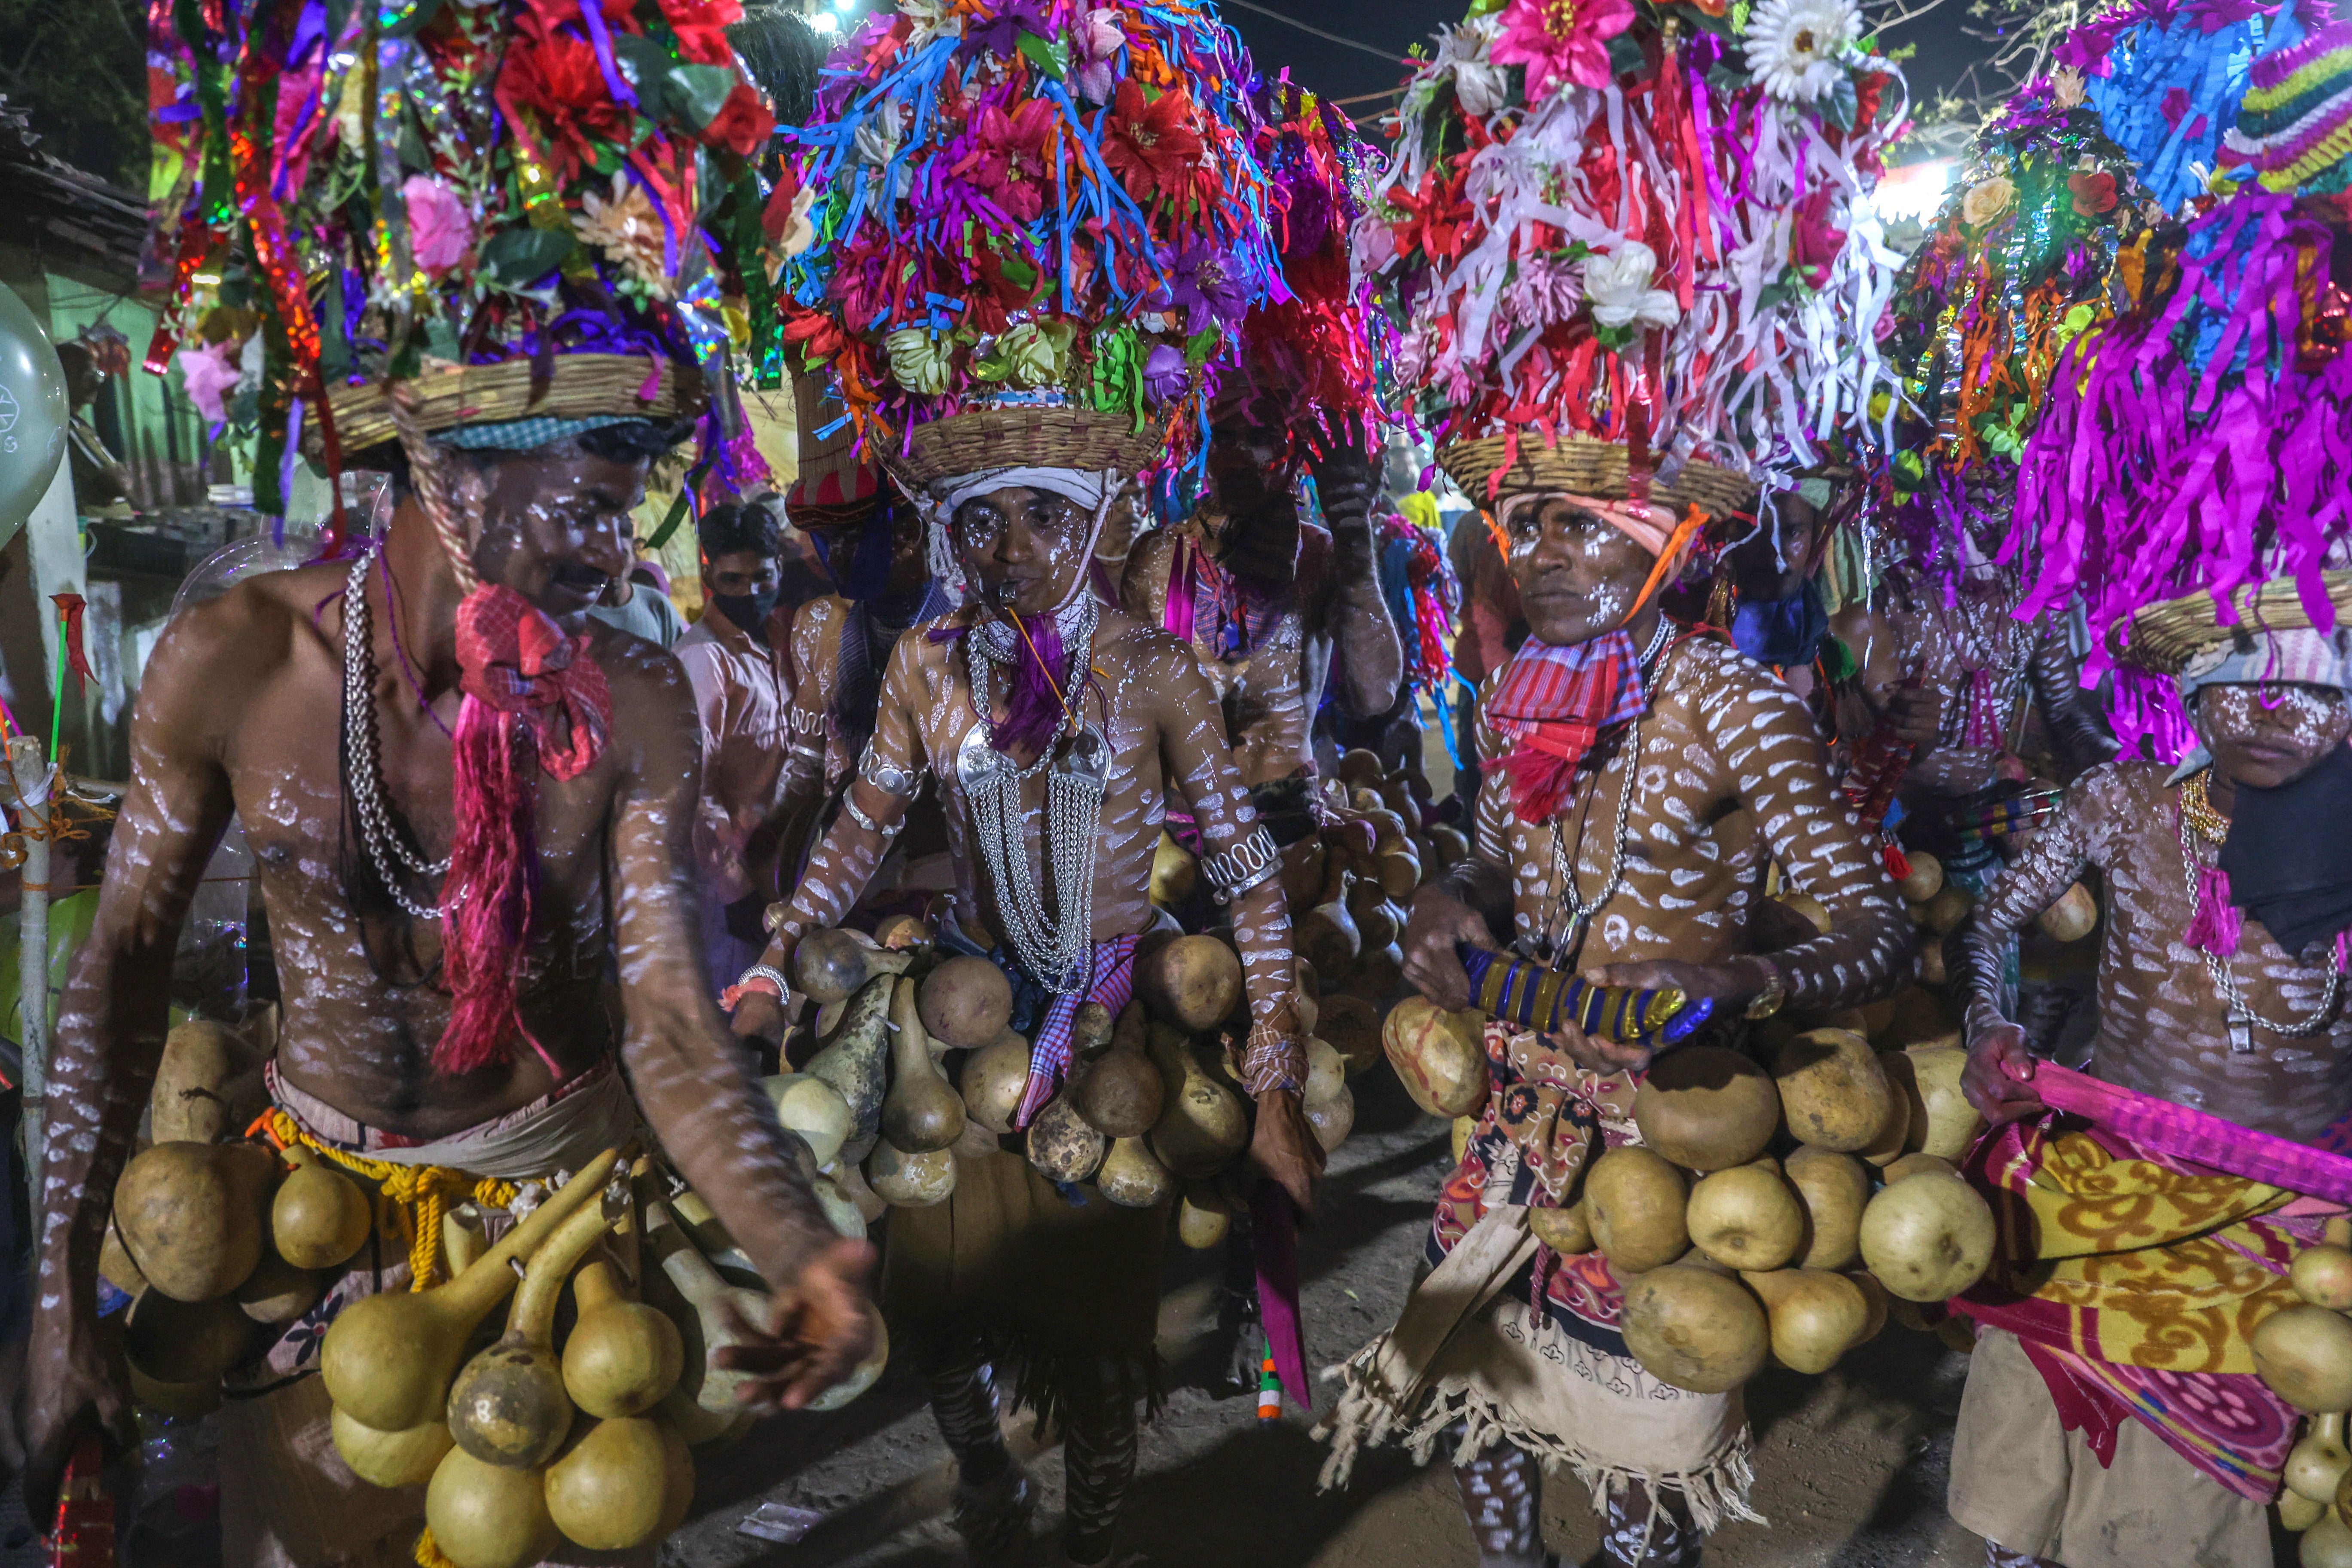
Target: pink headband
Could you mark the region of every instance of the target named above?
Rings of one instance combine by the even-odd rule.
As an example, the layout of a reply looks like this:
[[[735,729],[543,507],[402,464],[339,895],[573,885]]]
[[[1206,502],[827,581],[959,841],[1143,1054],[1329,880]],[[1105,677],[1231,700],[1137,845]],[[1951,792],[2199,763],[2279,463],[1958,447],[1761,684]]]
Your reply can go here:
[[[1505,498],[1499,510],[1499,521],[1507,528],[1511,517],[1520,507],[1557,498],[1567,500],[1578,507],[1596,513],[1654,556],[1663,553],[1675,533],[1678,521],[1677,513],[1660,504],[1628,499],[1603,499],[1560,490],[1521,491]]]

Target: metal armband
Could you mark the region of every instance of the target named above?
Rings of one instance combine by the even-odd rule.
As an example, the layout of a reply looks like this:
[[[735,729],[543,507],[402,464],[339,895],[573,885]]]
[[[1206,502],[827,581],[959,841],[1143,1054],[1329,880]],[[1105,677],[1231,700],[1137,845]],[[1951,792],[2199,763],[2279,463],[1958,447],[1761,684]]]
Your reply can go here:
[[[920,770],[906,768],[880,760],[870,743],[861,756],[858,767],[859,777],[885,793],[896,796],[912,796],[919,787],[923,775]]]
[[[820,711],[805,711],[796,707],[788,709],[790,732],[795,736],[807,736],[823,737],[826,731],[825,715]]]
[[[1223,850],[1202,857],[1199,863],[1201,873],[1210,884],[1218,903],[1228,903],[1279,874],[1282,858],[1270,831],[1262,824],[1252,835]]]

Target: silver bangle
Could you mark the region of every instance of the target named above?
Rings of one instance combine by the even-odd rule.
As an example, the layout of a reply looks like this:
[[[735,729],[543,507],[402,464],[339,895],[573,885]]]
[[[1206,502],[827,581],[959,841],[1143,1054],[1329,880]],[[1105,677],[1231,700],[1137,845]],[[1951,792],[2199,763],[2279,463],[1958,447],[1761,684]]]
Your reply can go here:
[[[858,775],[886,794],[897,796],[912,796],[921,783],[921,772],[880,760],[869,744],[859,762]]]
[[[888,831],[870,817],[858,807],[850,795],[845,792],[842,798],[843,808],[855,823],[867,831],[878,836],[888,837]]]
[[[1212,886],[1218,903],[1229,902],[1277,875],[1281,868],[1280,853],[1269,830],[1262,824],[1253,834],[1223,850],[1202,858],[1199,862],[1201,873]]]
[[[822,735],[825,729],[825,717],[822,712],[803,710],[794,707],[788,710],[790,731],[796,735]]]
[[[821,744],[812,744],[796,742],[789,746],[788,751],[790,755],[805,758],[824,758],[826,749]]]
[[[780,1003],[788,1002],[792,994],[791,987],[785,976],[774,967],[761,963],[754,963],[740,973],[734,984],[739,994],[754,979],[768,979],[778,987]]]

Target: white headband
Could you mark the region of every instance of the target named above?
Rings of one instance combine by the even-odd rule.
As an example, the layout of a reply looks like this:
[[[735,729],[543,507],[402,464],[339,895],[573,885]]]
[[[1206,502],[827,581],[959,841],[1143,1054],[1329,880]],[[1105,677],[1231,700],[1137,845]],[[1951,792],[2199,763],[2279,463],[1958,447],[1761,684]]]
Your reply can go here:
[[[1058,611],[1087,588],[1094,547],[1111,508],[1123,488],[1124,479],[1115,468],[1097,471],[1066,468],[1007,466],[932,480],[922,506],[927,523],[927,550],[932,574],[960,603],[969,603],[975,594],[967,581],[950,538],[953,515],[968,500],[1003,489],[1019,488],[1061,496],[1087,510],[1092,518],[1081,557],[1085,563],[1071,592],[1055,610]]]

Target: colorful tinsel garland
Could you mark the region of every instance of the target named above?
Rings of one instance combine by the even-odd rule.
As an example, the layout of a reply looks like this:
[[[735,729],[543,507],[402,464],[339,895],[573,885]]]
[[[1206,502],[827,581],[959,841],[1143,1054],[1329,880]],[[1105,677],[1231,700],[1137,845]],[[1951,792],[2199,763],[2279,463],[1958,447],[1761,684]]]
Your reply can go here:
[[[1825,437],[1864,419],[1883,378],[1871,323],[1885,307],[1894,264],[1866,205],[1883,145],[1903,119],[1899,72],[1872,50],[1854,11],[1835,0],[1758,6],[1742,42],[1724,15],[1696,5],[1580,5],[1564,35],[1533,0],[1482,1],[1462,25],[1446,30],[1404,94],[1395,153],[1357,238],[1358,263],[1401,324],[1400,378],[1421,390],[1421,415],[1440,442],[1527,429],[1550,441],[1570,431],[1634,447],[1664,462],[1697,457],[1736,471],[1816,463]]]
[[[1069,0],[918,0],[897,14],[874,16],[829,62],[813,121],[785,132],[793,148],[775,195],[808,219],[782,262],[786,337],[835,374],[860,431],[900,441],[914,426],[994,400],[1060,402],[1163,427],[1176,459],[1196,450],[1204,425],[1210,366],[1259,300],[1285,299],[1274,191],[1261,161],[1246,56],[1210,9],[1185,1],[1090,7]]]

